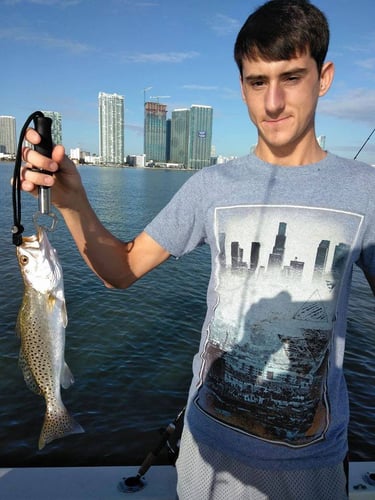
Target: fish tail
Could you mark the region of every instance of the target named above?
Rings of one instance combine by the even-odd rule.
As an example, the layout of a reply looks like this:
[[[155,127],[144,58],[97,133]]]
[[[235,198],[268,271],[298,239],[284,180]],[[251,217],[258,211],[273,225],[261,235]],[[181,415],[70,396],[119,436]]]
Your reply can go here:
[[[43,449],[45,445],[55,440],[71,434],[83,433],[84,430],[68,411],[64,405],[62,404],[59,408],[52,411],[47,408],[38,444],[39,450]]]

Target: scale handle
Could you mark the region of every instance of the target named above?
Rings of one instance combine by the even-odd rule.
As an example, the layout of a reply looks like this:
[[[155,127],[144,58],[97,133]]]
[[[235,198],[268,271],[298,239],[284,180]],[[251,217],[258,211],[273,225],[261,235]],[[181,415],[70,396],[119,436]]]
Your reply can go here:
[[[51,128],[52,130],[52,119],[41,114],[35,117],[34,120],[35,129],[41,137],[41,141],[38,145],[34,145],[34,149],[41,154],[50,158],[52,155],[53,146]],[[39,186],[39,195],[38,199],[39,207],[39,212],[42,214],[50,214],[51,210],[51,196],[49,187]],[[40,169],[44,173],[52,175],[50,172]]]

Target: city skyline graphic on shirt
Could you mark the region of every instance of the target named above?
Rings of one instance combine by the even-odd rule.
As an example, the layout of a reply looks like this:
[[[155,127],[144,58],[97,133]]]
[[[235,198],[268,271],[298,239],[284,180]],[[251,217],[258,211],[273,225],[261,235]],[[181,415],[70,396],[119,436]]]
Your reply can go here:
[[[342,275],[347,270],[348,256],[355,243],[362,220],[361,216],[344,212],[304,207],[262,206],[216,208],[215,225],[218,254],[215,268],[218,299],[214,316],[209,326],[201,377],[203,381],[195,401],[199,408],[213,417],[238,430],[262,439],[295,447],[304,446],[323,438],[329,421],[329,407],[326,391],[326,381],[333,323]]]

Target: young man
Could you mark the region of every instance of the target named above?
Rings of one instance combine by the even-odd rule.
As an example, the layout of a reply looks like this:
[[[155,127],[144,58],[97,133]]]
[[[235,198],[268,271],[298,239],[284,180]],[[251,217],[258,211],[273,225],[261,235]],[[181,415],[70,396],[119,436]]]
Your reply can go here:
[[[306,0],[272,0],[253,13],[240,31],[235,45],[235,58],[239,67],[242,95],[259,136],[255,154],[222,165],[206,168],[191,177],[160,214],[131,242],[125,243],[118,240],[103,227],[90,206],[75,166],[65,156],[62,146],[55,146],[52,161],[29,149],[24,149],[24,159],[30,164],[54,172],[52,177],[24,169],[22,189],[33,192],[38,184],[53,186],[53,202],[61,212],[85,261],[108,286],[125,288],[172,255],[178,257],[204,243],[210,244],[212,255],[212,273],[207,295],[208,307],[199,351],[193,362],[193,376],[178,463],[178,496],[180,500],[262,499],[341,500],[347,497],[343,463],[347,454],[348,400],[342,369],[345,337],[347,304],[352,267],[355,262],[363,269],[375,294],[375,170],[364,164],[337,157],[322,150],[316,140],[314,117],[318,99],[328,91],[333,79],[333,64],[324,61],[328,46],[329,32],[325,16]],[[40,137],[31,129],[26,136],[30,142],[37,143]]]

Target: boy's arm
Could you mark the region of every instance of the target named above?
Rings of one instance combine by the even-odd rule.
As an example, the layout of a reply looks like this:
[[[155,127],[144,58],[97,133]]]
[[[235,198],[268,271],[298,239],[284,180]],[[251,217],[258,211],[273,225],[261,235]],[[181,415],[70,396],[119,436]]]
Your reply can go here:
[[[51,186],[52,202],[62,215],[83,258],[87,264],[102,280],[108,287],[121,288],[126,288],[148,272],[166,260],[171,255],[145,232],[140,233],[135,239],[129,242],[124,242],[115,237],[99,220],[88,199],[79,174],[74,163],[65,156],[64,148],[59,145],[53,149],[52,159],[48,158],[29,148],[24,148],[23,157],[27,163],[22,171],[21,185],[23,190],[37,194],[37,185]],[[39,141],[39,135],[33,130],[29,128],[26,138],[36,145]],[[51,172],[52,176],[46,175],[40,171],[30,170],[31,166]]]

